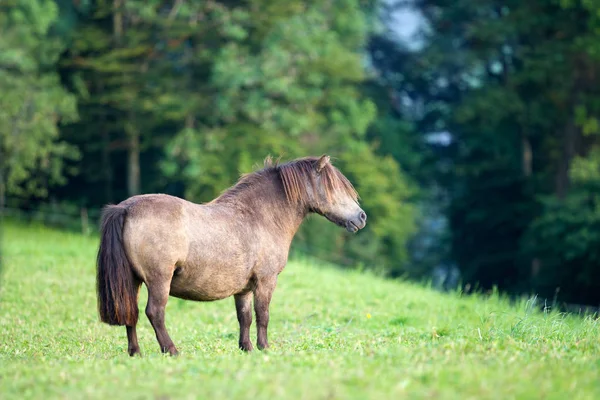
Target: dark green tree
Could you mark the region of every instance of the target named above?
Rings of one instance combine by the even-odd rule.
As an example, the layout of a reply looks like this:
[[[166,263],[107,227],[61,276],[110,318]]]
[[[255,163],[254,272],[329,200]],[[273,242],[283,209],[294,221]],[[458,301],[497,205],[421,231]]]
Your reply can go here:
[[[412,51],[404,48],[387,36],[376,38],[371,52],[376,66],[395,99],[399,99],[400,114],[414,122],[414,134],[420,142],[433,133],[445,132],[451,140],[446,146],[430,146],[421,162],[420,182],[434,183],[435,193],[441,193],[442,205],[450,227],[450,259],[458,263],[467,282],[489,288],[495,285],[515,292],[536,290],[541,275],[558,277],[545,282],[544,296],[548,294],[547,288],[577,279],[558,262],[547,262],[557,253],[544,251],[549,245],[568,254],[565,242],[555,235],[551,241],[543,242],[542,230],[555,229],[547,222],[554,218],[547,210],[557,211],[556,204],[579,204],[579,221],[587,211],[579,203],[568,200],[569,192],[581,200],[582,185],[576,190],[572,179],[574,166],[594,163],[587,152],[591,139],[584,132],[595,130],[595,64],[593,56],[598,41],[592,22],[598,7],[591,3],[548,1],[519,2],[418,0],[412,4],[426,22],[422,47]],[[576,299],[575,285],[567,292],[561,291],[564,298]]]
[[[302,228],[295,245],[327,259],[350,264],[365,263],[387,269],[407,263],[405,244],[415,228],[411,197],[415,189],[395,159],[377,150],[381,143],[367,131],[381,115],[363,85],[371,78],[363,63],[376,1],[345,0],[334,3],[266,0],[250,2],[220,1],[171,1],[107,0],[75,5],[63,4],[63,30],[71,43],[62,58],[61,73],[64,81],[78,94],[81,122],[64,128],[64,137],[82,150],[81,172],[59,196],[97,207],[139,192],[169,192],[197,202],[210,201],[238,179],[239,175],[260,166],[266,156],[290,158],[328,153],[363,194],[363,204],[369,215],[368,232],[355,236],[348,235],[319,218],[312,219]]]
[[[0,107],[0,210],[4,205],[6,196],[29,197],[46,197],[49,187],[55,184],[64,184],[69,171],[65,169],[65,160],[75,159],[80,155],[75,147],[60,138],[59,125],[71,122],[77,117],[75,97],[63,88],[56,70],[56,65],[65,43],[52,31],[58,17],[58,8],[53,1],[37,0],[21,1],[5,1],[0,4]]]

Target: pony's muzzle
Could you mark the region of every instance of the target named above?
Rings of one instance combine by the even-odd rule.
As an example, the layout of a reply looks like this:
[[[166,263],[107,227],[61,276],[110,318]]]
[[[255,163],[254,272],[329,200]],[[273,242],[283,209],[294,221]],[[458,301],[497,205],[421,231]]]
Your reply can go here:
[[[354,233],[363,228],[366,226],[367,215],[364,211],[360,211],[356,218],[355,218],[348,220],[346,224],[346,228],[349,232]]]
[[[362,210],[359,214],[359,219],[363,222],[363,226],[361,228],[365,226],[366,224],[367,216],[365,212],[363,211]]]

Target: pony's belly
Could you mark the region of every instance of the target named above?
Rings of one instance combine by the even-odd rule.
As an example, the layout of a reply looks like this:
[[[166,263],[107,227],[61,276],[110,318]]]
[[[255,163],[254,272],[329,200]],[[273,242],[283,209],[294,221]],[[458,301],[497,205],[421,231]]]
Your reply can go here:
[[[187,289],[175,288],[171,285],[170,296],[186,300],[196,301],[203,302],[207,302],[219,300],[226,298],[234,294],[229,292],[225,293],[207,293],[207,292],[191,290]]]
[[[224,271],[218,271],[221,273],[202,273],[199,271],[187,271],[184,269],[173,277],[170,288],[170,296],[195,301],[213,301],[223,299],[231,296],[237,293],[250,289],[250,279],[243,274],[229,274]]]

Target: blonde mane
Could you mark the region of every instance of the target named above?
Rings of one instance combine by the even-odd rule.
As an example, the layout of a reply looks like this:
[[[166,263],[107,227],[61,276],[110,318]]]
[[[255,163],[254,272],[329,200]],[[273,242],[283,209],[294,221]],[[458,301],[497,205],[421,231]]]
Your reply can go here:
[[[272,158],[268,157],[265,160],[265,167],[275,169],[281,178],[287,199],[291,202],[307,203],[309,199],[306,182],[309,181],[316,188],[313,172],[316,168],[319,158],[315,157],[307,157],[294,160],[284,164],[273,162]],[[359,197],[357,192],[349,180],[336,168],[328,162],[321,168],[320,175],[327,200],[331,201],[333,194],[338,191],[346,194],[356,201],[358,201]]]
[[[268,177],[275,174],[280,177],[287,201],[294,203],[307,204],[310,200],[308,186],[316,187],[313,171],[316,169],[319,157],[308,157],[296,159],[283,164],[269,156],[264,161],[264,168],[250,173],[242,174],[237,183],[222,193],[215,201],[222,201],[234,199],[242,192],[249,188],[259,185]],[[359,195],[349,180],[336,168],[328,162],[320,171],[321,182],[327,199],[331,201],[333,195],[337,192],[345,193],[357,202],[359,199]]]

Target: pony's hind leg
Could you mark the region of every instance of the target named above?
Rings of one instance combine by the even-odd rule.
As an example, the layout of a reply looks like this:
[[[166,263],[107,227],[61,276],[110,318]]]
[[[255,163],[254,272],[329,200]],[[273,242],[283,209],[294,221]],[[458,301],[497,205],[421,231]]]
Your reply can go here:
[[[170,277],[169,280],[158,281],[154,280],[147,283],[148,291],[148,301],[146,309],[146,314],[151,323],[152,327],[154,328],[157,340],[163,353],[168,353],[173,356],[178,354],[178,352],[166,329],[165,322],[165,310],[169,295],[170,287]]]
[[[139,347],[136,330],[137,321],[132,325],[127,325],[126,327],[128,342],[128,352],[131,357],[137,354],[141,355],[140,347]],[[140,286],[142,282],[136,279],[134,283],[136,290],[135,289],[136,300],[136,304],[137,304]]]
[[[234,295],[237,317],[239,324],[240,331],[239,340],[239,346],[242,351],[252,351],[253,349],[252,343],[250,339],[250,327],[252,323],[252,292],[246,292],[248,293]]]
[[[130,356],[133,356],[137,354],[141,355],[141,353],[137,338],[136,327],[135,325],[131,326],[126,326],[128,341],[128,352]]]

